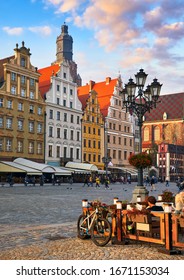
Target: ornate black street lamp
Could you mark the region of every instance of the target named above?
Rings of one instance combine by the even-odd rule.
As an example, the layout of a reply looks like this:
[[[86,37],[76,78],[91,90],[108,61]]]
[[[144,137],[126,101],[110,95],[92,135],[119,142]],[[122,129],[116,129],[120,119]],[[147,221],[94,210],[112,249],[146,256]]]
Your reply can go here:
[[[130,78],[123,91],[123,103],[126,109],[126,112],[129,112],[130,114],[134,114],[136,115],[138,119],[139,133],[139,152],[142,152],[142,132],[143,118],[146,112],[150,112],[151,109],[156,108],[156,104],[160,101],[158,101],[162,84],[159,83],[156,78],[155,78],[151,84],[147,86],[146,90],[144,90],[143,91],[147,76],[143,69],[140,69],[138,73],[135,76],[136,80],[135,84],[132,78]],[[144,199],[148,192],[145,188],[143,182],[143,168],[139,167],[141,168],[138,168],[138,185],[136,188],[135,192],[135,196],[137,195],[141,195],[142,193],[142,198]],[[136,200],[134,196],[133,195],[133,200]],[[137,92],[136,94],[136,90],[137,88]]]

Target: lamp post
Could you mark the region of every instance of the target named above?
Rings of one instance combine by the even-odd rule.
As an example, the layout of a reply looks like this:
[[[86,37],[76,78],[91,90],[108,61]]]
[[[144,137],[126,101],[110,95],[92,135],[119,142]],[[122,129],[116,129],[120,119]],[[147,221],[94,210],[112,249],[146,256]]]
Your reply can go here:
[[[103,164],[104,162],[106,174],[106,179],[108,176],[107,177],[108,174],[108,164],[111,162],[112,158],[110,157],[103,157],[102,160]]]
[[[147,75],[142,68],[135,76],[136,84],[131,77],[123,90],[123,103],[126,109],[126,112],[136,115],[138,119],[139,133],[139,152],[142,152],[142,134],[143,118],[146,112],[150,112],[151,109],[156,108],[156,104],[159,102],[158,100],[160,93],[161,87],[162,85],[158,82],[156,77],[151,84],[147,86],[146,90],[144,90],[144,86],[146,81]],[[143,201],[148,194],[148,192],[144,186],[143,181],[143,168],[139,166],[138,171],[138,185],[135,189],[133,193],[133,201],[136,201],[137,195],[141,195]]]

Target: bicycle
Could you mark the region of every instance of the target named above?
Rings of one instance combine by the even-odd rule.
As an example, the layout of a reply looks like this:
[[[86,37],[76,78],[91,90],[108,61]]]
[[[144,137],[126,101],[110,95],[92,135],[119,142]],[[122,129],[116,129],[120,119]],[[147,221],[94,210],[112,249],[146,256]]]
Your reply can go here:
[[[105,218],[101,216],[101,211],[99,211],[99,207],[96,207],[94,211],[90,212],[89,209],[86,211],[86,215],[82,214],[79,216],[77,224],[78,236],[81,239],[85,239],[91,237],[91,238],[95,245],[100,246],[104,246],[110,241],[112,234],[112,230],[110,222]]]

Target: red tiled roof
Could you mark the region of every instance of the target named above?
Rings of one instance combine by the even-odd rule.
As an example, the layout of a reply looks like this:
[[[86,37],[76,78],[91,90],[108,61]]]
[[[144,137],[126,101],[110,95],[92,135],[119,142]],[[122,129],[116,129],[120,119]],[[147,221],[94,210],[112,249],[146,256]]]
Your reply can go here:
[[[92,90],[96,91],[98,95],[98,99],[101,111],[104,117],[106,117],[107,116],[108,108],[110,104],[110,99],[113,94],[114,90],[115,85],[116,86],[118,78],[112,80],[109,78],[107,78],[106,81],[97,83],[90,81],[90,83],[84,86],[78,87],[78,97],[82,104],[82,106],[83,110],[86,105],[86,101],[89,96],[89,92]]]
[[[184,117],[184,92],[182,93],[170,94],[166,95],[162,95],[158,98],[161,102],[157,104],[156,108],[153,109],[149,112],[151,113],[146,113],[145,118],[146,116],[145,121],[150,121],[163,120],[163,115],[165,111],[168,119],[180,119]]]
[[[50,77],[54,75],[56,75],[56,74],[60,69],[60,68],[59,64],[53,64],[55,65],[51,65],[51,66],[40,69],[38,71],[41,75],[39,79],[39,88],[42,98],[44,98],[46,93],[49,90],[51,81]]]

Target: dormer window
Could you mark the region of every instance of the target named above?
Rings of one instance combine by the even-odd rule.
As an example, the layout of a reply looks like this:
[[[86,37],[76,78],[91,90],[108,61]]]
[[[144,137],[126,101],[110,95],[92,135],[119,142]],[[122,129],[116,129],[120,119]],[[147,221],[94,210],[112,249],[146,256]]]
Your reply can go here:
[[[26,59],[23,57],[21,57],[21,59],[20,63],[22,67],[26,67]]]

